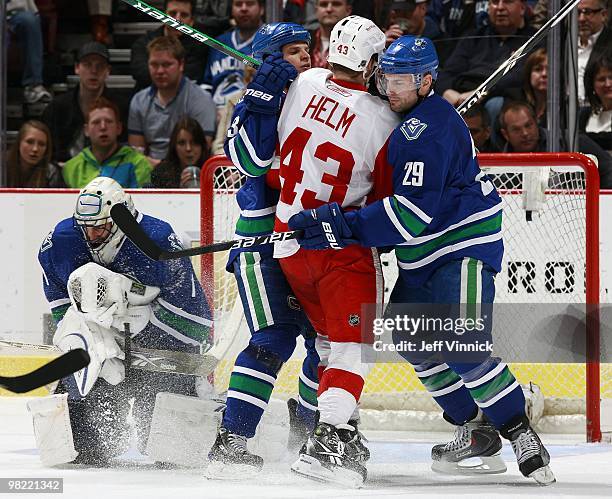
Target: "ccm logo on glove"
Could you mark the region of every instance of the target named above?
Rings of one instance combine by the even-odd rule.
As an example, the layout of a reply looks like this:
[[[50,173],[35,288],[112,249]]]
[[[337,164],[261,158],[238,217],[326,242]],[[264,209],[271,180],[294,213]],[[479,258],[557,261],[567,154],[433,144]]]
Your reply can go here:
[[[263,100],[267,102],[271,101],[274,97],[273,95],[257,90],[252,90],[254,89],[247,88],[245,92],[245,95],[249,95],[255,98],[258,98]]]

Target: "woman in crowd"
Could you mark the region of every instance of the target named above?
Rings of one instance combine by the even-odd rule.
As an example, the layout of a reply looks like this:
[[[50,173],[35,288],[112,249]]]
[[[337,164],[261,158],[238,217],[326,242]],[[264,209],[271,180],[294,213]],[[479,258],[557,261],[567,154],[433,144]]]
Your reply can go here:
[[[582,109],[579,118],[579,130],[587,135],[605,150],[612,154],[612,52],[603,53],[601,57],[595,59],[586,67],[584,76],[585,94],[589,102],[590,106]]]
[[[29,120],[22,125],[18,133],[17,140],[8,151],[7,161],[8,187],[27,187],[31,188],[64,187],[60,169],[51,161],[52,153],[52,147],[50,129],[43,123],[36,120]]]
[[[519,89],[512,89],[506,92],[505,99],[505,103],[507,100],[528,102],[536,112],[537,121],[540,126],[546,126],[547,81],[548,61],[546,50],[543,48],[539,48],[530,55],[525,62],[522,87]]]
[[[183,117],[176,124],[171,134],[167,156],[153,171],[151,177],[153,187],[162,188],[193,187],[192,183],[194,179],[194,169],[185,169],[190,166],[201,168],[208,155],[208,150],[203,130],[197,121],[189,117]]]

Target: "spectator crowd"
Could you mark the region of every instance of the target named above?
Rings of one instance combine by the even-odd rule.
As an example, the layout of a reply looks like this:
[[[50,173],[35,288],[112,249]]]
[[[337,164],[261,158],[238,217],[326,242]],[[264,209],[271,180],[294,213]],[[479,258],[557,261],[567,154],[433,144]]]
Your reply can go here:
[[[125,188],[146,187],[172,188],[192,186],[194,172],[212,155],[220,152],[233,107],[254,73],[240,61],[204,45],[166,23],[144,34],[132,44],[129,68],[136,85],[128,99],[107,86],[107,78],[113,71],[109,49],[112,44],[112,1],[89,1],[92,41],[80,46],[73,69],[79,83],[70,91],[55,96],[43,85],[43,44],[38,8],[34,0],[9,0],[6,6],[10,40],[18,40],[23,50],[22,84],[25,103],[39,103],[46,106],[40,120],[26,120],[6,157],[8,187],[82,187],[98,175],[113,177]],[[373,19],[385,32],[388,45],[405,33],[432,38],[439,54],[440,66],[435,91],[458,107],[492,72],[543,25],[548,17],[548,0],[285,0],[284,20],[304,24],[311,33],[310,56],[313,67],[326,67],[331,30],[338,21],[354,13]],[[549,65],[545,40],[488,92],[486,98],[464,116],[479,152],[545,152],[547,141],[547,76]],[[612,38],[608,0],[580,0],[577,9],[578,24],[576,85],[578,89],[578,151],[596,156],[603,188],[612,188]],[[165,13],[212,36],[238,51],[251,56],[254,35],[266,19],[265,0],[165,0]],[[564,88],[561,102],[569,95]]]

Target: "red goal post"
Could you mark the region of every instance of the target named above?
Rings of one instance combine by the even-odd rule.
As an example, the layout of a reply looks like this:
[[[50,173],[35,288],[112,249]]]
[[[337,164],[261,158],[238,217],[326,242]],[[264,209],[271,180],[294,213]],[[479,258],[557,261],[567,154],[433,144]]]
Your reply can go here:
[[[600,298],[599,267],[599,178],[596,165],[586,156],[576,153],[519,153],[515,154],[482,154],[478,157],[481,168],[496,177],[495,183],[504,201],[504,237],[509,259],[513,254],[531,250],[530,239],[535,239],[539,246],[546,237],[551,241],[548,249],[533,252],[529,257],[541,267],[544,262],[542,253],[566,251],[576,264],[585,268],[584,288],[577,281],[577,290],[570,295],[540,297],[537,293],[532,296],[519,293],[517,297],[504,296],[504,279],[509,279],[503,269],[501,279],[501,296],[495,295],[498,302],[528,299],[548,301],[566,299],[586,306],[587,361],[579,368],[574,365],[512,365],[520,381],[532,380],[541,385],[547,401],[551,424],[558,425],[577,399],[581,421],[586,422],[586,441],[601,441],[600,416],[599,306]],[[234,228],[239,211],[234,199],[241,182],[236,171],[225,156],[214,156],[206,162],[201,174],[201,245],[233,238]],[[227,375],[235,356],[249,339],[244,324],[240,325],[239,299],[231,275],[225,273],[224,267],[227,254],[203,255],[201,262],[202,282],[209,300],[214,304],[217,333],[247,337],[234,345],[234,351],[228,352],[227,364],[217,374],[217,381],[222,384],[227,382]],[[403,366],[387,364],[375,366],[364,388],[364,406],[385,407],[387,400],[398,411],[425,413],[433,410],[417,381],[409,379],[413,374]],[[543,222],[525,223],[523,219],[530,206],[541,213]],[[288,365],[284,368],[288,394],[297,374],[297,367]],[[392,279],[395,271],[393,262],[387,264],[386,277]],[[275,393],[286,389],[280,375]],[[406,398],[406,408],[395,407],[402,398]],[[612,397],[612,388],[606,385],[607,397]],[[552,219],[546,219],[546,213],[551,213]]]

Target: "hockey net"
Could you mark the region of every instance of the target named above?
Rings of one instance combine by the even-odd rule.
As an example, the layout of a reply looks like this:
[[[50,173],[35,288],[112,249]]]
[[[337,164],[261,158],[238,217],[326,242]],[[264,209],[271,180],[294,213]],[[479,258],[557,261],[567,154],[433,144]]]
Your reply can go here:
[[[511,367],[519,382],[538,384],[544,397],[544,410],[536,426],[542,431],[559,432],[586,432],[588,441],[600,439],[599,408],[600,398],[612,398],[612,368],[602,364],[600,374],[597,306],[602,298],[599,283],[599,257],[598,221],[599,183],[595,165],[586,156],[571,153],[539,154],[486,154],[478,156],[482,170],[489,174],[501,195],[504,209],[503,230],[505,250],[502,272],[496,277],[496,303],[530,304],[536,306],[551,304],[588,309],[586,325],[578,334],[584,335],[587,355],[583,362],[512,362]],[[374,366],[366,382],[361,403],[362,426],[386,429],[424,430],[448,429],[438,407],[423,388],[408,363],[381,363]],[[202,283],[215,311],[215,335],[229,339],[227,353],[215,372],[215,384],[218,390],[226,389],[234,359],[248,341],[249,334],[233,276],[225,271],[227,256],[227,252],[201,256]],[[244,180],[224,155],[209,159],[203,170],[201,182],[201,243],[205,244],[232,239],[239,212],[234,196]],[[283,366],[273,396],[283,398],[295,395],[303,350],[298,349],[290,361]],[[391,291],[397,273],[393,255],[383,255],[386,296]],[[505,351],[511,350],[513,359],[521,360],[528,345],[518,341],[516,345],[505,345]],[[517,330],[522,330],[521,315],[516,313],[513,317],[502,319],[515,323]]]

